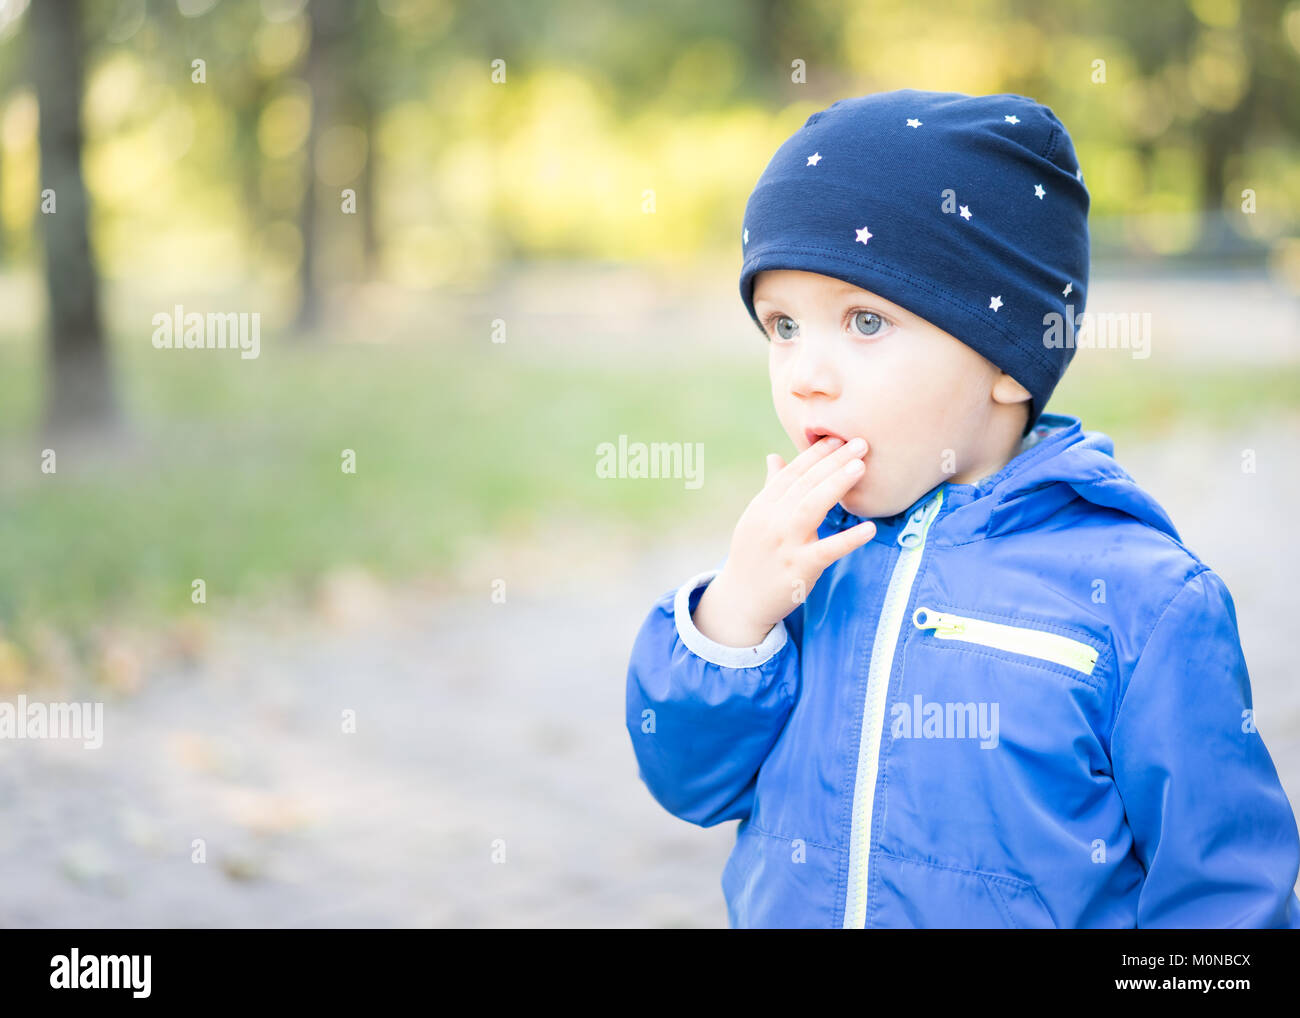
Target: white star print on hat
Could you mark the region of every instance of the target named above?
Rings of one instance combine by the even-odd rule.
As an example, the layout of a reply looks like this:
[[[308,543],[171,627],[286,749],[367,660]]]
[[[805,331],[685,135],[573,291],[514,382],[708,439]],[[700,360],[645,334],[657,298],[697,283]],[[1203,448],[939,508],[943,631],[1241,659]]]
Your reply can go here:
[[[857,235],[856,240],[864,244],[864,246],[873,235],[869,231],[868,227],[865,226],[856,230]]]
[[[745,228],[743,234],[742,243],[747,243],[748,239],[748,230],[749,229]]]
[[[1011,115],[1007,115],[1003,117],[1005,121],[1012,124],[1017,124],[1020,122],[1018,117]]]
[[[822,157],[821,157],[819,153],[815,153],[807,158],[807,166],[816,166]]]
[[[973,216],[967,205],[961,205],[959,208],[959,214],[963,219],[968,220]]]
[[[922,126],[922,122],[918,119],[914,118],[910,118],[906,121],[908,126],[914,128],[918,128]]]
[[[1072,291],[1072,282],[1068,281],[1066,285],[1062,292],[1063,297],[1068,297]]]
[[[996,312],[1002,305],[1002,300],[1000,296],[993,296],[990,300],[989,309]]]
[[[1035,196],[1041,200],[1045,195],[1045,191],[1041,184],[1035,184]]]

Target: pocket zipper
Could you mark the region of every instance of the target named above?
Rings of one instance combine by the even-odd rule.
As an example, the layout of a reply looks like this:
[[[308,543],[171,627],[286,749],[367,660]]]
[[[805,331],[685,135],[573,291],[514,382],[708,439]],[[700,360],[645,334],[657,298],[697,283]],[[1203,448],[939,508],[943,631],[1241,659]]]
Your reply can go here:
[[[953,614],[937,612],[925,607],[918,607],[913,614],[913,625],[920,630],[934,629],[936,637],[973,643],[1034,657],[1073,668],[1085,674],[1091,674],[1098,658],[1098,650],[1086,643],[1046,631],[991,622]]]

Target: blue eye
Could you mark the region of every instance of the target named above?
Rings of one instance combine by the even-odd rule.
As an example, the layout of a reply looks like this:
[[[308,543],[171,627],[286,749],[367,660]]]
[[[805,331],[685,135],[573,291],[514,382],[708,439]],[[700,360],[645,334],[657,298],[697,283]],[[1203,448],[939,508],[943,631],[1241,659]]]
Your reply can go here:
[[[874,335],[884,327],[885,321],[879,314],[869,311],[859,311],[854,316],[854,325],[865,335],[870,336]],[[863,319],[867,320],[865,325],[861,324]]]
[[[861,310],[852,313],[853,322],[860,335],[867,337],[873,337],[891,323],[875,311]],[[766,330],[775,333],[776,338],[787,340],[792,339],[798,329],[797,323],[788,316],[778,312],[773,312],[762,321]]]
[[[789,339],[793,335],[782,331],[781,322],[788,322],[793,329],[797,329],[795,323],[786,315],[778,313],[774,313],[766,318],[765,325],[770,330],[774,330],[779,337],[783,339]]]

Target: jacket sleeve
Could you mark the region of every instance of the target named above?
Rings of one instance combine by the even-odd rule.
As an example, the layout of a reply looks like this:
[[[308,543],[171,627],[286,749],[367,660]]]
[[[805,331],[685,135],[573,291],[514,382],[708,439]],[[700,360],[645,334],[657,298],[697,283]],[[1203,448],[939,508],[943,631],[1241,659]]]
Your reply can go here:
[[[1300,867],[1300,840],[1293,811],[1262,738],[1255,728],[1249,677],[1240,642],[1234,603],[1222,579],[1208,568],[1188,580],[1157,621],[1123,691],[1110,741],[1113,777],[1125,807],[1137,855],[1147,872],[1138,900],[1137,927],[1258,928],[1300,928],[1300,901],[1293,890]]]
[[[626,722],[643,781],[655,799],[673,815],[703,827],[750,816],[758,770],[784,726],[798,691],[798,643],[784,621],[777,623],[758,646],[736,649],[713,642],[695,627],[691,616],[703,591],[719,569],[701,573],[658,600],[641,627],[633,647],[627,677]]]

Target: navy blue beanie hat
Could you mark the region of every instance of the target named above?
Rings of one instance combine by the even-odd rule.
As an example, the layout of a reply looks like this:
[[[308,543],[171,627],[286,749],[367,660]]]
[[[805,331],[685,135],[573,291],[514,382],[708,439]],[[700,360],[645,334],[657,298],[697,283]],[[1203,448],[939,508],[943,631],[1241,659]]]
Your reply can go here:
[[[1070,136],[1050,108],[1016,93],[979,96],[905,89],[839,100],[812,116],[774,154],[747,201],[742,234],[741,296],[754,322],[762,329],[753,305],[753,277],[764,269],[797,269],[835,277],[888,299],[961,340],[1024,386],[1032,396],[1025,434],[1033,427],[1075,352],[1073,342],[1061,343],[1059,323],[1084,312],[1089,271],[1088,196]]]

